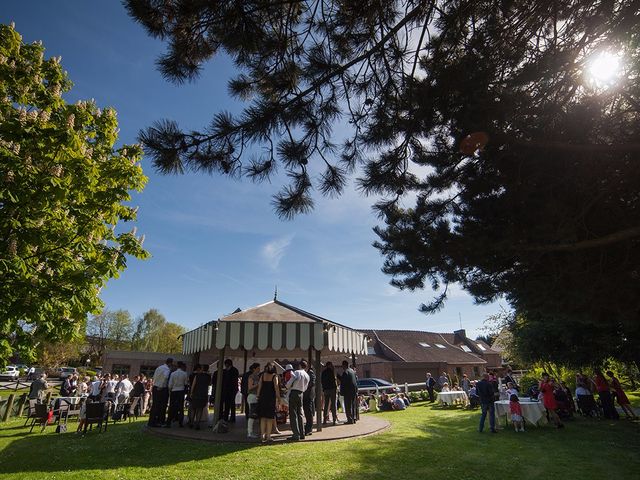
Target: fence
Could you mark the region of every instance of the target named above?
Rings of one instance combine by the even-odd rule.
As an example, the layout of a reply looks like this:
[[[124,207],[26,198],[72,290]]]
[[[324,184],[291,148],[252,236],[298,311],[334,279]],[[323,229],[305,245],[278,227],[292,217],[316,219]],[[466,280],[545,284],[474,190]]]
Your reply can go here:
[[[394,384],[390,386],[385,386],[367,387],[359,388],[357,392],[367,393],[375,392],[377,396],[381,390],[383,393],[390,389],[398,388],[406,394],[407,394],[411,391],[418,391],[422,390],[426,388],[425,382],[421,382],[419,383],[406,383],[403,385]]]
[[[12,390],[16,391],[19,389],[25,388],[29,388],[31,384],[31,382],[21,381],[18,378],[17,380],[9,382],[2,382],[5,384],[0,384],[0,390]]]

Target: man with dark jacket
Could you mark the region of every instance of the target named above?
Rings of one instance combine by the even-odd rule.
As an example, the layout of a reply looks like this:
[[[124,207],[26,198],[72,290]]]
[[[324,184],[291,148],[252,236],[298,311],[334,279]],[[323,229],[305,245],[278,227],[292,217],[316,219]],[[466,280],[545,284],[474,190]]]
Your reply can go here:
[[[316,374],[312,366],[309,364],[306,370],[309,377],[309,382],[307,388],[303,393],[303,408],[305,419],[305,435],[312,435],[315,404],[315,392]]]
[[[332,362],[328,361],[321,375],[321,382],[324,400],[323,417],[323,425],[328,422],[327,418],[329,409],[331,409],[332,417],[334,426],[337,422],[336,401],[337,382],[334,367]]]
[[[235,424],[235,398],[238,391],[238,386],[239,372],[236,367],[233,366],[232,360],[228,358],[224,362],[224,366],[222,382],[222,419]]]
[[[340,392],[344,397],[345,407],[347,419],[346,424],[352,424],[356,423],[356,417],[355,412],[356,404],[355,400],[357,396],[357,378],[354,370],[350,368],[348,363],[345,359],[342,363],[343,372],[340,378]]]
[[[481,414],[479,426],[479,432],[483,431],[484,426],[487,413],[489,413],[489,418],[490,428],[492,433],[497,433],[495,425],[494,394],[494,390],[493,386],[489,380],[489,373],[484,373],[482,379],[476,385],[476,391],[480,400],[481,410]]]
[[[432,377],[431,373],[427,373],[426,380],[426,388],[428,392],[430,401],[432,404],[435,400],[435,396],[434,391],[437,381]]]

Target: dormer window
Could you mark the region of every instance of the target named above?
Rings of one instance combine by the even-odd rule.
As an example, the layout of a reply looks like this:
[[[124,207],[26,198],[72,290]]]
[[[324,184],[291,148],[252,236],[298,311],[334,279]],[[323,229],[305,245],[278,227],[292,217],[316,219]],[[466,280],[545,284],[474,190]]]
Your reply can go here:
[[[423,342],[419,342],[419,346],[420,345],[423,347],[427,348],[432,347],[427,343]]]
[[[486,349],[482,344],[478,343],[477,344],[478,348],[483,351],[486,351]]]
[[[461,349],[464,351],[468,353],[471,353],[472,351],[467,345],[463,345],[462,344]]]
[[[436,347],[443,349],[446,348],[444,345],[437,343],[435,343]]]

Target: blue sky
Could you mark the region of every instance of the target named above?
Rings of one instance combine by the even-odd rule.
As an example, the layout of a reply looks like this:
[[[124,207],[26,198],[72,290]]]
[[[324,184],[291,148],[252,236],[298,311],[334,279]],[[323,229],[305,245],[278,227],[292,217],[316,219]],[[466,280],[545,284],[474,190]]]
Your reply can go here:
[[[143,193],[135,195],[133,203],[139,205],[138,232],[146,234],[145,246],[153,256],[147,261],[130,260],[128,269],[103,290],[102,297],[108,309],[127,309],[136,317],[150,308],[158,308],[170,321],[192,328],[237,309],[250,307],[271,300],[277,284],[280,300],[351,327],[452,331],[462,325],[470,335],[479,334],[485,317],[500,310],[498,304],[478,306],[462,290],[454,288],[446,307],[437,314],[426,316],[418,312],[418,305],[433,298],[433,291],[401,292],[389,285],[390,278],[381,273],[382,257],[370,244],[377,238],[371,229],[377,222],[370,208],[372,201],[351,190],[335,201],[316,196],[315,212],[288,222],[279,220],[271,208],[271,195],[278,190],[278,178],[272,184],[256,185],[245,179],[240,181],[202,175],[162,176],[155,173],[148,158],[142,162],[150,181]],[[183,128],[201,128],[219,110],[238,111],[241,106],[227,98],[226,82],[232,73],[232,64],[222,56],[210,63],[196,83],[178,86],[166,82],[154,68],[154,60],[165,48],[161,42],[147,36],[141,27],[129,19],[118,0],[68,0],[62,1],[2,0],[0,22],[14,21],[25,42],[43,40],[47,56],[62,56],[62,62],[75,86],[66,97],[68,101],[94,98],[100,107],[114,106],[118,113],[121,143],[135,143],[139,130],[162,118],[176,119]]]

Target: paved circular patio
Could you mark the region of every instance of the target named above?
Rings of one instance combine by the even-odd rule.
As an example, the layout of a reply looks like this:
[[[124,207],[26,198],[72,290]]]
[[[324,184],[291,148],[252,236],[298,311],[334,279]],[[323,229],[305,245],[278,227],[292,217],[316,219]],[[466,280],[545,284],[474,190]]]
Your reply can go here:
[[[260,444],[260,439],[248,439],[246,433],[246,420],[244,414],[237,414],[235,424],[229,423],[230,429],[228,433],[214,433],[211,428],[204,427],[201,431],[186,427],[158,428],[151,428],[145,427],[146,431],[153,435],[183,439],[188,439],[211,442],[231,442]],[[304,442],[336,440],[368,436],[385,430],[391,425],[388,421],[375,414],[362,414],[356,424],[343,424],[346,419],[343,415],[338,414],[340,423],[334,426],[330,423],[324,426],[321,432],[316,431],[315,426],[312,434],[305,437]],[[275,443],[281,443],[288,442],[287,438],[293,434],[288,423],[278,427],[281,433],[271,435]],[[211,425],[212,416],[210,416],[209,425]]]

